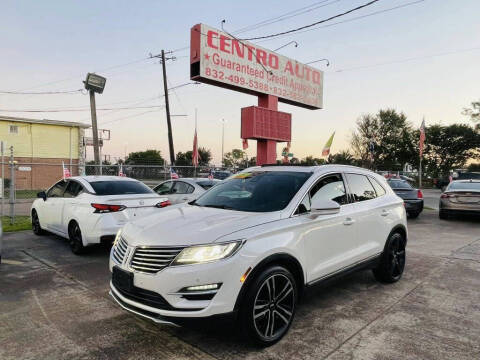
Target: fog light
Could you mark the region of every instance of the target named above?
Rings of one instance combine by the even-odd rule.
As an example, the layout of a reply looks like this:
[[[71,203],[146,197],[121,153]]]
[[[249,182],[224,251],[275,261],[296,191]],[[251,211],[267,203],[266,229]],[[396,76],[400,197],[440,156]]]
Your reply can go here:
[[[186,287],[185,290],[188,291],[204,291],[215,290],[219,289],[219,285],[221,284],[216,283],[218,284],[213,284],[201,285]]]

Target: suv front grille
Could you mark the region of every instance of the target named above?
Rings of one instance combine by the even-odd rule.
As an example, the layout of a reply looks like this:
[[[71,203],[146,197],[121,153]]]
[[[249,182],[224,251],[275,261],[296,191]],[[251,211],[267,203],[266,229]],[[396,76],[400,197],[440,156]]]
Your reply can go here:
[[[115,246],[113,250],[113,257],[116,262],[120,264],[122,263],[127,249],[128,244],[127,243],[121,236],[118,242]]]
[[[174,259],[185,247],[139,247],[135,249],[135,252],[131,261],[130,267],[135,270],[141,272],[149,273],[153,274],[158,272],[169,265]]]

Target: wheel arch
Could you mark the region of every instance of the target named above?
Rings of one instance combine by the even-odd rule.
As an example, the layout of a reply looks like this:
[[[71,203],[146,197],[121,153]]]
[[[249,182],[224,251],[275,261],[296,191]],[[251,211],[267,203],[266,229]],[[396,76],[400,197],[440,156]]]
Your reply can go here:
[[[287,253],[276,253],[278,254],[273,254],[260,261],[250,272],[238,295],[235,303],[234,310],[238,310],[247,292],[248,288],[255,278],[265,269],[270,266],[277,265],[283,266],[291,272],[295,279],[297,286],[299,298],[301,296],[305,287],[305,276],[303,268],[298,259],[292,255]]]

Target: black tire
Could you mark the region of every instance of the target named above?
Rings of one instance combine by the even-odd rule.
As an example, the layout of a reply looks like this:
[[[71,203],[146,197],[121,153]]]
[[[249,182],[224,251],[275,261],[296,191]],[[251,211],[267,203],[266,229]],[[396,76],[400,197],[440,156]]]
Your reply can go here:
[[[69,237],[69,241],[70,247],[73,253],[77,255],[80,255],[84,253],[86,248],[83,244],[82,239],[81,231],[79,226],[77,222],[76,221],[72,221],[69,225],[68,229]]]
[[[257,275],[248,286],[246,294],[240,308],[239,317],[244,334],[257,345],[264,346],[269,346],[279,341],[288,331],[292,323],[294,317],[298,295],[298,287],[292,274],[285,268],[281,266],[270,266]]]
[[[379,281],[385,283],[393,283],[398,281],[402,276],[405,267],[406,257],[406,240],[402,234],[398,232],[395,232],[390,235],[387,241],[378,266],[373,271],[375,278]]]
[[[32,230],[35,235],[40,236],[45,234],[45,232],[42,228],[40,224],[40,221],[37,213],[36,210],[32,210]]]
[[[443,210],[439,210],[439,218],[443,220],[447,220],[449,218],[448,213]]]
[[[415,211],[415,213],[413,210],[412,212],[408,212],[407,214],[409,218],[414,219],[418,217],[420,213],[420,212]]]

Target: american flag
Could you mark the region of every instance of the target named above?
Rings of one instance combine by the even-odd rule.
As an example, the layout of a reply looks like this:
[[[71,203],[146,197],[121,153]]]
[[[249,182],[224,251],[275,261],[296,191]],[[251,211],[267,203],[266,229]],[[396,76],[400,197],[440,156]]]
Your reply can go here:
[[[63,177],[63,179],[65,179],[72,176],[71,175],[71,174],[68,168],[68,166],[67,168],[62,160]]]
[[[420,157],[422,157],[423,153],[424,146],[424,142],[426,137],[425,130],[425,121],[423,118],[423,120],[420,127],[420,136],[419,145]]]
[[[198,148],[197,135],[197,131],[195,127],[195,132],[194,136],[193,147],[192,162],[193,166],[197,167],[198,166],[199,158]]]
[[[242,139],[242,144],[243,150],[249,149],[248,148],[248,139]]]
[[[208,178],[209,180],[213,180],[214,176],[213,178],[213,170],[211,169],[210,168]]]
[[[123,171],[123,164],[120,164],[118,176],[123,177],[125,177],[126,176]]]
[[[170,169],[170,178],[173,179],[178,179],[179,177],[178,175],[172,167]]]

